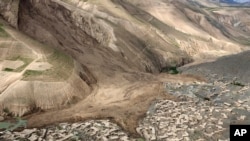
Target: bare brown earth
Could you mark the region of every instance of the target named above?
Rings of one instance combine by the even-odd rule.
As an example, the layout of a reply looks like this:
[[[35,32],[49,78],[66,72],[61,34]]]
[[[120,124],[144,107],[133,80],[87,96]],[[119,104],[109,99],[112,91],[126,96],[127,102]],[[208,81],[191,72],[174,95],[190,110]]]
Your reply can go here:
[[[176,78],[177,79],[181,80],[180,83],[185,83],[197,81],[205,81],[198,77],[189,76],[181,75],[176,76],[160,75],[155,78],[155,83],[152,79],[142,78],[143,80],[132,83],[118,85],[120,86],[101,85],[95,88],[93,93],[88,97],[75,105],[63,110],[55,111],[48,111],[45,113],[42,112],[27,116],[28,122],[28,127],[40,127],[64,121],[73,122],[90,119],[100,119],[107,118],[111,119],[117,123],[126,131],[127,131],[133,135],[137,134],[135,130],[138,125],[138,120],[142,118],[148,109],[148,108],[153,101],[161,99],[167,99],[175,101],[178,101],[178,98],[168,94],[164,91],[164,87],[163,82],[176,82]]]
[[[68,121],[72,122],[81,120],[107,118],[112,119],[132,134],[136,134],[135,129],[137,122],[145,113],[154,100],[163,99],[177,100],[179,99],[166,93],[163,83],[170,81],[184,83],[205,81],[202,77],[190,75],[172,75],[160,72],[168,71],[172,67],[179,67],[191,62],[202,62],[217,58],[224,55],[235,54],[247,49],[249,42],[249,23],[241,17],[239,13],[244,13],[249,16],[248,9],[237,9],[216,7],[216,11],[210,7],[214,4],[201,8],[197,5],[185,0],[161,0],[157,1],[151,0],[90,0],[86,1],[74,0],[35,0],[20,1],[17,5],[10,2],[0,2],[0,6],[3,5],[0,11],[1,15],[21,32],[27,34],[24,35],[7,26],[3,26],[14,42],[21,42],[27,50],[22,55],[31,54],[32,61],[18,73],[9,72],[10,78],[1,77],[0,87],[0,103],[3,109],[7,107],[10,111],[28,120],[28,127],[40,127],[60,122]],[[33,72],[25,73],[28,69],[38,70],[37,66],[41,61],[47,64],[38,74]],[[66,54],[66,58],[55,53],[54,49]],[[0,60],[7,60],[5,54],[0,52]],[[6,52],[12,50],[5,47],[0,49]],[[30,102],[17,101],[21,98],[25,98]],[[235,11],[229,16],[228,11]],[[16,53],[20,53],[16,49],[12,49]],[[13,8],[6,9],[8,5]],[[6,85],[12,87],[5,89]],[[19,14],[14,14],[17,9]],[[31,40],[27,35],[33,38]],[[34,39],[40,42],[33,41]]]

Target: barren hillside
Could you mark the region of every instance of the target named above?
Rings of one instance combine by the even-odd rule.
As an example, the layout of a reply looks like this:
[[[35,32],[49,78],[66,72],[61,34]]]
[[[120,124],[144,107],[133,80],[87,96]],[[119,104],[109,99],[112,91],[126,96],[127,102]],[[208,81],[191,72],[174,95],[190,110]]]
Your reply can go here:
[[[80,121],[88,119],[111,119],[132,135],[138,135],[136,128],[138,122],[145,114],[152,102],[156,100],[165,100],[180,101],[180,99],[166,91],[165,82],[187,84],[195,82],[200,83],[206,83],[205,77],[188,74],[171,75],[171,70],[190,63],[197,64],[211,61],[223,56],[236,54],[249,49],[250,41],[250,9],[246,7],[240,8],[233,6],[220,6],[207,0],[198,1],[192,0],[81,0],[27,0],[23,1],[15,0],[1,0],[0,5],[1,24],[0,30],[0,113],[8,119],[10,115],[21,116],[28,121],[28,127],[40,127],[60,122],[75,121]],[[224,63],[219,63],[218,68]]]

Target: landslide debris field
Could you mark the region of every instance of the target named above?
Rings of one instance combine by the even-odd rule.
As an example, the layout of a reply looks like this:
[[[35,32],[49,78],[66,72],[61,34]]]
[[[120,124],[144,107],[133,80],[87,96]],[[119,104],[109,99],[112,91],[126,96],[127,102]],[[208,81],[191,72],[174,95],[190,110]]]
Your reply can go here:
[[[250,30],[249,19],[249,8],[222,7],[216,3],[206,0],[197,1],[181,0],[146,0],[142,1],[136,0],[51,0],[23,1],[0,1],[0,117],[1,123],[12,122],[15,117],[19,117],[27,122],[26,127],[17,128],[17,131],[6,131],[0,132],[0,140],[93,140],[154,140],[158,141],[173,140],[229,140],[229,123],[249,123],[250,104],[249,73],[250,60],[249,55]]]

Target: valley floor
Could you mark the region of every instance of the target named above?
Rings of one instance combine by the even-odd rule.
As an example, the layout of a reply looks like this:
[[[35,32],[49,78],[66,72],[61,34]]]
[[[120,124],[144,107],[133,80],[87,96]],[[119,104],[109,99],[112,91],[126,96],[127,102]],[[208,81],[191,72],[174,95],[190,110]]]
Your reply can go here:
[[[84,122],[70,123],[62,123],[44,128],[38,129],[26,129],[20,132],[11,132],[9,131],[1,133],[1,138],[8,140],[20,139],[39,140],[111,140],[133,140],[137,141],[142,140],[155,140],[159,141],[172,140],[194,141],[209,140],[218,140],[225,141],[229,140],[229,124],[240,123],[249,124],[250,119],[250,100],[249,96],[250,92],[250,86],[249,81],[243,81],[240,76],[226,75],[230,72],[226,72],[223,74],[216,74],[213,72],[220,68],[208,67],[203,68],[201,63],[200,67],[193,66],[186,68],[184,67],[179,69],[184,73],[204,75],[208,81],[204,82],[167,82],[163,83],[166,92],[172,95],[178,99],[178,101],[159,99],[154,101],[149,108],[145,116],[140,119],[139,125],[136,126],[136,131],[141,137],[130,136],[130,134],[125,131],[111,120],[88,120]],[[221,59],[211,63],[216,66]],[[236,58],[233,55],[231,59]],[[228,62],[223,62],[227,64],[231,64]]]

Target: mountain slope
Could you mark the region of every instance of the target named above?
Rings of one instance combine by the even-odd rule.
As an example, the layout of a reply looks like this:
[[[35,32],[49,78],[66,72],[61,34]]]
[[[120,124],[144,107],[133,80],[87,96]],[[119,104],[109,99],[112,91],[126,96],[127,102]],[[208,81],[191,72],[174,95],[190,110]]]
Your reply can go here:
[[[49,110],[41,106],[38,107],[47,112],[35,113],[27,116],[29,127],[37,127],[62,121],[79,120],[91,118],[112,118],[129,131],[135,133],[136,120],[140,118],[146,111],[151,102],[157,98],[168,99],[175,99],[165,93],[162,83],[166,81],[184,82],[187,81],[200,81],[204,80],[198,77],[183,75],[179,75],[175,76],[166,74],[160,74],[161,72],[168,71],[172,68],[181,66],[194,61],[205,61],[226,55],[235,54],[248,49],[249,41],[249,20],[240,16],[242,13],[245,17],[249,16],[249,9],[245,8],[239,9],[232,7],[211,7],[215,5],[206,1],[201,2],[185,0],[158,0],[160,1],[146,0],[142,1],[136,0],[89,0],[85,1],[77,0],[38,0],[36,1],[30,0],[24,1],[0,1],[1,8],[0,12],[4,19],[23,33],[72,57],[74,61],[74,76],[77,80],[76,82],[69,77],[65,80],[69,86],[74,88],[69,90],[62,85],[53,86],[45,80],[37,79],[35,83],[26,87],[20,86],[20,89],[28,90],[33,89],[33,85],[39,85],[43,93],[48,93],[49,98],[52,92],[60,90],[80,95],[84,97],[76,97],[76,104],[63,107],[52,106]],[[19,111],[11,110],[11,112],[21,115],[27,114],[27,111],[23,112],[25,108],[19,106]],[[1,92],[1,96],[6,93],[14,93],[10,90]],[[59,64],[59,71],[64,68],[63,64]],[[17,91],[20,95],[26,93],[26,91]],[[26,79],[24,83],[30,83],[30,79]],[[47,99],[57,99],[57,96]],[[62,99],[59,103],[65,103]],[[73,91],[80,88],[78,92]],[[13,84],[16,88],[19,85]],[[41,84],[44,80],[46,84]],[[6,100],[4,96],[1,100]],[[35,96],[39,93],[33,93]],[[230,10],[231,14],[227,14]],[[48,87],[52,88],[44,90]],[[41,105],[46,104],[42,102]]]
[[[64,107],[74,103],[74,98],[79,100],[85,98],[89,93],[90,89],[85,82],[81,80],[80,75],[79,77],[73,69],[78,66],[76,62],[74,66],[73,59],[59,51],[40,44],[26,36],[19,33],[10,27],[4,26],[2,32],[6,32],[8,36],[4,37],[0,37],[1,52],[0,55],[0,72],[1,76],[0,89],[0,93],[1,113],[4,114],[2,111],[7,109],[16,116],[21,116],[36,110],[41,109],[45,110]]]

